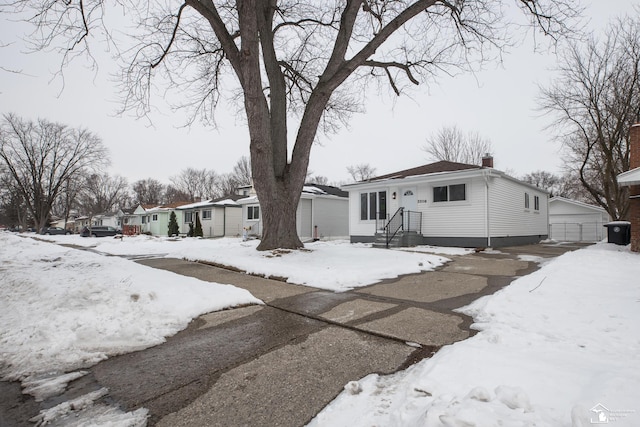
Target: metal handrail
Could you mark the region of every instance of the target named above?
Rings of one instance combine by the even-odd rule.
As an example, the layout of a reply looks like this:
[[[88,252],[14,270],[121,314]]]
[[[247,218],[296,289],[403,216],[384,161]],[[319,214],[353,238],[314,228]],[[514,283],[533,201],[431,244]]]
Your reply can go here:
[[[391,218],[385,226],[385,236],[386,248],[389,248],[389,243],[397,234],[401,229],[404,229],[404,208],[401,206]]]
[[[400,207],[390,219],[380,218],[379,214],[376,215],[376,232],[382,231],[385,238],[385,244],[386,248],[389,248],[389,244],[392,240],[401,230],[404,231],[410,232],[414,231],[419,233],[421,230],[422,216],[422,212],[410,211],[404,209],[404,207]],[[384,221],[382,227],[380,225],[380,221]]]
[[[421,232],[422,216],[422,212],[413,211],[409,211],[405,210],[404,213],[404,231],[410,232],[414,231],[419,233]]]

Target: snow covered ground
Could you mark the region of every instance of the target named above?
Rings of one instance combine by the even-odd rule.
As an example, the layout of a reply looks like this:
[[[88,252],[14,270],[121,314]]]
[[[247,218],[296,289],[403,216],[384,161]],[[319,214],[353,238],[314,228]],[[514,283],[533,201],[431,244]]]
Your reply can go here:
[[[41,236],[34,234],[16,235],[4,231],[0,235],[0,323],[3,327],[0,333],[0,378],[21,381],[24,391],[40,401],[63,392],[68,383],[86,374],[85,369],[111,356],[151,347],[186,327],[190,320],[204,313],[244,304],[261,304],[249,292],[232,286],[205,282],[142,266],[122,257],[163,256],[204,260],[237,267],[253,273],[287,278],[291,282],[341,291],[374,283],[385,278],[432,269],[448,260],[436,255],[373,250],[364,245],[351,245],[344,242],[313,243],[304,251],[259,253],[255,249],[257,241],[243,242],[239,239],[169,239],[144,236],[100,239],[76,236]],[[125,413],[94,402],[109,392],[104,389],[62,404],[40,414],[34,421],[46,425],[80,425],[90,419],[93,425],[137,426],[146,424],[146,409]],[[90,250],[81,250],[40,242],[36,239],[80,247]]]
[[[229,285],[214,284],[142,266],[122,258],[108,257],[19,237],[7,232],[0,232],[0,364],[0,378],[21,381],[25,392],[40,400],[59,393],[65,389],[67,383],[85,374],[82,370],[108,357],[157,345],[167,337],[185,328],[190,320],[205,313],[243,304],[261,304],[248,291]],[[103,395],[106,391],[82,397],[76,402],[66,402],[41,415],[36,421],[53,425],[73,407],[87,409],[87,417],[73,418],[74,422],[89,419],[96,423],[115,422],[114,426],[143,425],[146,421],[146,409],[126,415],[107,407],[98,408],[90,403]],[[60,425],[73,425],[68,418]]]
[[[305,251],[273,251],[264,253],[256,251],[257,240],[243,241],[238,238],[208,239],[180,238],[174,239],[145,236],[125,237],[121,240],[110,238],[85,238],[75,235],[38,236],[59,243],[82,245],[100,253],[132,257],[143,256],[162,256],[206,261],[234,267],[252,274],[257,274],[269,277],[286,277],[288,282],[341,292],[375,283],[384,279],[394,278],[400,275],[432,270],[449,259],[431,254],[438,251],[459,254],[468,253],[463,249],[423,247],[422,252],[389,251],[380,249],[372,249],[368,244],[349,244],[344,241],[315,242],[305,245]]]
[[[618,426],[640,426],[640,330],[640,256],[614,245],[600,244],[545,262],[541,270],[518,280],[494,295],[483,298],[460,310],[474,318],[478,335],[440,350],[435,356],[392,376],[371,375],[346,385],[343,393],[310,423],[314,426],[588,426],[597,421]],[[242,242],[237,239],[160,239],[143,236],[120,239],[49,236],[48,240],[91,248],[94,254],[0,233],[0,373],[3,378],[21,380],[27,391],[40,399],[63,390],[68,382],[85,373],[81,370],[109,356],[155,345],[186,326],[190,319],[202,313],[240,304],[260,302],[244,291],[227,285],[210,284],[137,265],[126,259],[101,255],[186,257],[231,265],[258,274],[285,277],[291,282],[342,291],[399,275],[433,268],[447,260],[430,252],[444,253],[444,249],[423,247],[413,252],[380,250],[339,242],[318,242],[308,245],[306,251],[257,253],[254,242]],[[146,410],[124,413],[92,403],[109,391],[102,389],[71,402],[66,402],[40,415],[37,421],[49,425],[80,425],[90,419],[94,425],[141,426],[146,422]],[[447,252],[459,256],[469,251],[458,249]],[[541,262],[541,258],[524,256],[520,259]]]
[[[640,255],[614,245],[604,243],[564,255],[543,265],[541,269],[516,281],[496,294],[482,298],[460,311],[473,317],[478,334],[471,338],[443,348],[433,357],[391,376],[370,375],[347,385],[344,391],[311,422],[309,426],[448,426],[564,426],[583,427],[599,424],[631,427],[640,425],[640,282]]]

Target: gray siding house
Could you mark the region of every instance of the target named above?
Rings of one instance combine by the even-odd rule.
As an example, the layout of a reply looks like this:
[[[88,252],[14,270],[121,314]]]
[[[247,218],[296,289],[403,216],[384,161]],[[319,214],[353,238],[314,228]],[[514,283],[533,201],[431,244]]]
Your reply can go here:
[[[195,224],[196,220],[196,214],[200,219],[203,232],[203,237],[236,237],[242,235],[242,207],[236,202],[245,196],[233,196],[198,202],[180,206],[176,208],[182,213],[182,222],[179,226],[181,234],[188,231],[189,223]]]
[[[307,184],[303,188],[296,212],[296,224],[298,236],[304,241],[315,239],[348,239],[348,193],[336,187],[314,184]],[[255,191],[251,191],[249,197],[237,201],[242,207],[242,219],[243,227],[249,236],[260,236],[262,232],[262,224],[260,204]]]

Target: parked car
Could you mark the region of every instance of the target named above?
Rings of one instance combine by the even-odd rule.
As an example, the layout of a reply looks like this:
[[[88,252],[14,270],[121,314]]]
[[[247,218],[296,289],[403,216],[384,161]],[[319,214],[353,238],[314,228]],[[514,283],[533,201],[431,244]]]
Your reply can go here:
[[[84,227],[81,232],[81,237],[97,237],[114,236],[122,232],[113,227],[109,226],[94,226],[89,229],[88,227]]]
[[[73,233],[69,230],[59,227],[46,227],[41,230],[40,234],[45,235],[69,235]]]

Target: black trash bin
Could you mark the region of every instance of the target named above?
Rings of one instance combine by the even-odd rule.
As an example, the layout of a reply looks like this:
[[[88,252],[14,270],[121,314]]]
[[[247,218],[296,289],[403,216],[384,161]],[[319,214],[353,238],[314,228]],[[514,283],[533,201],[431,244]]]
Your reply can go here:
[[[631,239],[630,238],[631,234],[630,232],[631,226],[630,222],[626,221],[614,221],[603,225],[607,227],[608,235],[608,242],[613,243],[619,245],[628,245]]]

